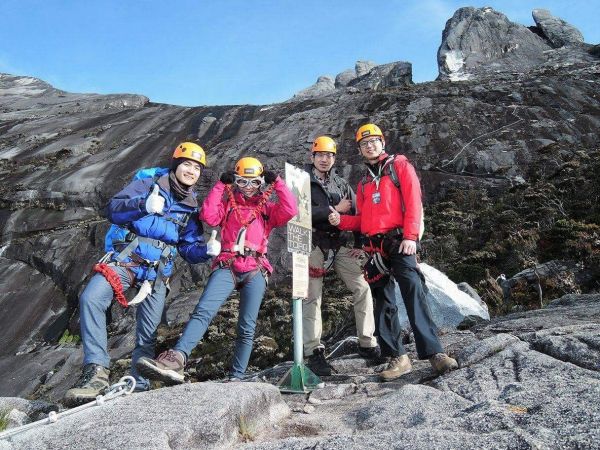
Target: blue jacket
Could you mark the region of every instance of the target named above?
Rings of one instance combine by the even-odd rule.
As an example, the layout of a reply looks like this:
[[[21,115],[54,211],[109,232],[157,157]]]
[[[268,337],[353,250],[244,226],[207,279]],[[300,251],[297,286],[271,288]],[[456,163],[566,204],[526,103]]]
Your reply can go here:
[[[170,190],[168,174],[155,180],[160,189],[160,195],[165,198],[164,214],[148,214],[145,208],[145,202],[152,189],[155,182],[153,178],[145,178],[133,181],[111,199],[107,206],[107,217],[113,224],[124,226],[138,236],[159,240],[169,245],[173,246],[170,257],[163,271],[163,278],[171,275],[173,267],[173,261],[178,251],[184,260],[192,264],[204,262],[211,258],[205,253],[207,251],[203,236],[203,228],[198,216],[198,205],[195,193],[178,202]],[[147,243],[140,243],[134,251],[139,257],[152,262],[158,261],[162,252],[160,247]],[[156,269],[142,265],[131,268],[137,280],[154,280],[156,276]],[[123,250],[124,244],[116,246],[118,250]],[[131,262],[132,258],[128,257],[123,262]]]

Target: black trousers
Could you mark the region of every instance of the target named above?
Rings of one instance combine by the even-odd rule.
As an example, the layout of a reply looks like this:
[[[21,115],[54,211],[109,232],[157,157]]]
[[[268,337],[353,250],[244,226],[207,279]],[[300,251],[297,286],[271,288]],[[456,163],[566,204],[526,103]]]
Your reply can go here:
[[[390,260],[392,274],[399,286],[412,330],[414,335],[417,352],[419,359],[425,359],[437,353],[444,352],[437,336],[437,331],[427,304],[426,297],[427,292],[423,275],[417,268],[416,256],[393,253]],[[371,286],[372,295],[375,302],[374,309],[376,329],[375,333],[383,356],[397,356],[407,353],[402,344],[401,328],[398,311],[394,280],[390,277],[386,284],[375,287]]]

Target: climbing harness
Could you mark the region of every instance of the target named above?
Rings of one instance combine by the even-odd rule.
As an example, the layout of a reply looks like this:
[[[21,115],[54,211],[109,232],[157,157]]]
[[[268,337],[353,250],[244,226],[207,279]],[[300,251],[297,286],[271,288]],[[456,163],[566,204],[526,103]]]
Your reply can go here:
[[[50,412],[47,418],[26,424],[18,427],[12,428],[0,433],[0,439],[6,439],[20,433],[36,427],[40,425],[51,424],[57,422],[60,418],[75,414],[79,412],[94,406],[102,406],[107,402],[121,396],[128,395],[134,391],[136,383],[135,379],[131,376],[124,376],[116,383],[110,386],[108,390],[105,394],[97,396],[95,400],[68,410],[58,413],[54,411]]]
[[[390,275],[390,270],[383,257],[381,253],[372,253],[370,257],[363,268],[363,275],[366,281],[371,285],[375,285],[386,277]]]
[[[261,193],[261,198],[245,219],[242,218],[239,210],[240,208],[235,199],[234,192],[230,185],[225,186],[230,207],[221,223],[222,230],[231,212],[233,212],[241,227],[237,234],[235,244],[230,248],[222,249],[222,253],[229,253],[230,256],[219,261],[217,267],[221,269],[229,269],[234,283],[235,289],[239,291],[259,273],[263,275],[268,284],[268,273],[265,269],[262,263],[262,259],[267,254],[246,246],[246,232],[249,225],[256,219],[273,192],[275,186],[271,185]],[[241,276],[233,270],[233,263],[238,255],[244,258],[249,257],[255,257],[258,266],[253,270]]]
[[[129,306],[127,299],[124,294],[124,289],[120,279],[118,275],[108,264],[104,263],[98,263],[93,266],[93,271],[99,273],[104,276],[104,277],[111,287],[113,289],[114,297],[124,308]]]
[[[126,239],[123,243],[127,243],[126,247],[120,252],[117,255],[111,263],[107,264],[106,261],[110,260],[114,252],[108,252],[97,264],[93,266],[93,271],[97,272],[104,276],[113,289],[115,299],[124,307],[127,307],[144,301],[147,297],[155,288],[157,283],[165,283],[162,274],[165,266],[172,257],[172,246],[164,242],[159,240],[135,235],[133,232],[129,232]],[[117,273],[112,269],[111,265],[129,268],[132,267],[144,266],[148,268],[155,268],[156,272],[156,277],[152,285],[147,279],[142,283],[137,295],[132,300],[128,302],[125,296],[123,286]],[[162,251],[158,261],[151,261],[143,259],[133,252],[141,242],[163,250]],[[123,262],[128,257],[132,258],[132,262]]]
[[[309,266],[309,278],[323,278],[327,273],[333,266],[335,259],[338,250],[330,249],[325,250],[319,247],[321,251],[324,255],[323,267],[315,267]]]
[[[229,201],[231,205],[231,209],[234,213],[241,226],[240,230],[238,232],[234,246],[233,251],[243,256],[246,248],[245,243],[246,232],[248,225],[254,221],[257,217],[270,197],[274,189],[274,185],[270,185],[261,195],[261,198],[257,204],[246,218],[242,219],[233,191],[230,185],[226,185],[226,190]],[[223,221],[224,223],[227,218],[227,215]]]

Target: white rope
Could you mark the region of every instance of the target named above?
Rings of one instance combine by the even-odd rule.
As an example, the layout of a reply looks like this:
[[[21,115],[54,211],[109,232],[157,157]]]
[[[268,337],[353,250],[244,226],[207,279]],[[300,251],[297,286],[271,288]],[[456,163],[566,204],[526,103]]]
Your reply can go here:
[[[325,359],[329,359],[338,349],[348,341],[352,341],[358,343],[358,338],[355,336],[350,336],[344,339],[340,342],[338,344],[326,357],[325,355]]]
[[[71,409],[58,413],[54,411],[50,412],[47,418],[43,419],[4,431],[0,435],[0,439],[5,439],[38,426],[46,424],[51,424],[57,422],[60,418],[75,414],[93,406],[102,406],[106,402],[114,399],[120,396],[131,394],[135,388],[136,382],[134,378],[130,376],[126,376],[121,378],[118,382],[109,387],[108,391],[103,395],[97,396],[95,400]]]
[[[525,120],[519,116],[517,112],[518,105],[510,105],[509,108],[514,108],[511,114],[519,120],[517,120],[493,130],[482,134],[477,136],[472,139],[460,149],[460,150],[452,159],[441,165],[442,168],[447,166],[453,163],[461,154],[467,147],[475,141],[481,138],[495,133]]]

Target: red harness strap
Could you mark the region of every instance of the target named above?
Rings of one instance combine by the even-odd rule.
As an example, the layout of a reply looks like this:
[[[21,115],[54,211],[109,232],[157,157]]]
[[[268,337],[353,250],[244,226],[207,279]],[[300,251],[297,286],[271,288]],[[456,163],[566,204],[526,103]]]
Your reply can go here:
[[[309,277],[312,278],[322,278],[325,276],[326,272],[327,271],[323,268],[319,268],[311,267],[309,265]]]
[[[383,239],[379,244],[379,246],[375,245],[371,239],[370,238],[368,244],[364,245],[363,246],[363,250],[368,253],[370,254],[375,253],[380,253],[383,257],[387,257],[387,255],[383,248]]]
[[[365,280],[367,283],[372,284],[378,281],[387,275],[382,273],[378,274],[371,278],[369,278],[367,273],[365,272],[363,272],[363,276]]]
[[[124,307],[129,307],[128,302],[124,294],[123,290],[123,286],[119,277],[117,273],[108,265],[104,263],[98,263],[93,266],[93,270],[103,275],[112,288],[114,293],[114,298]]]

